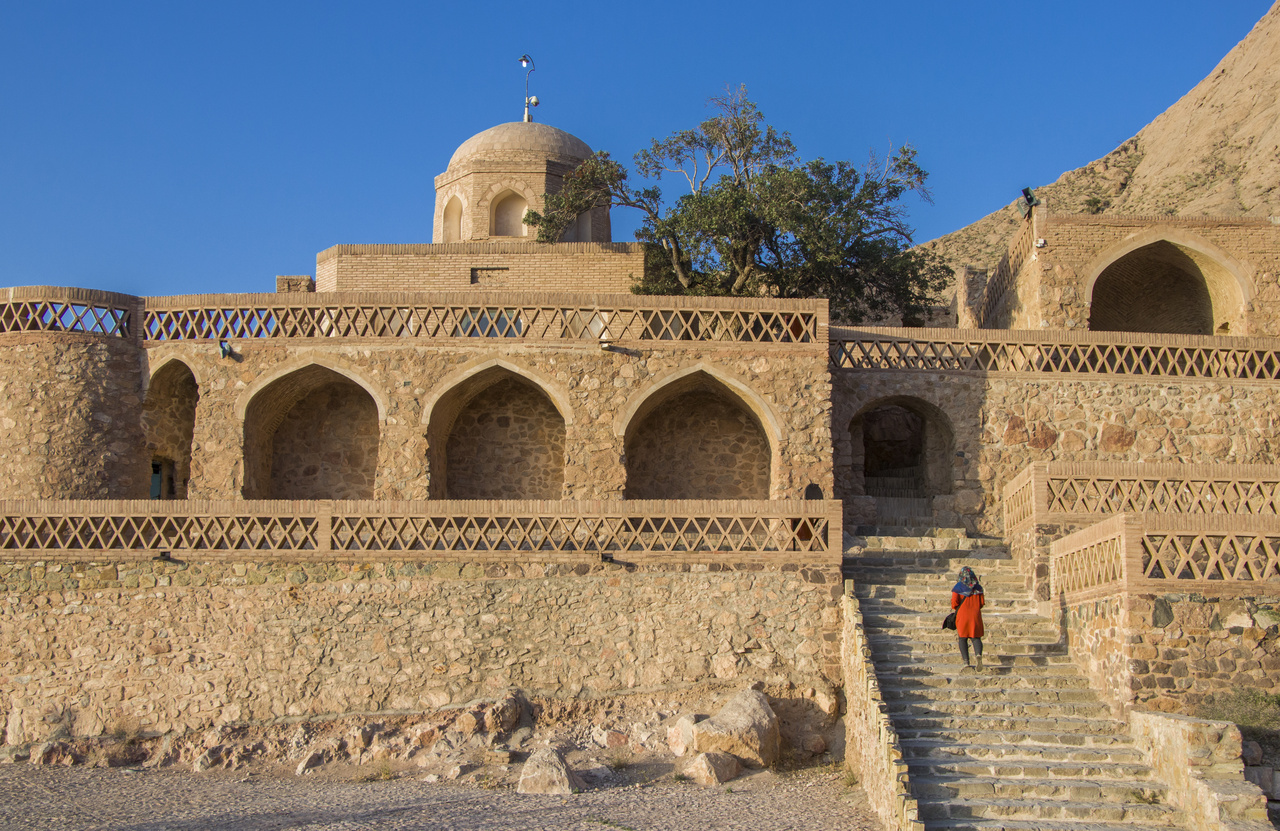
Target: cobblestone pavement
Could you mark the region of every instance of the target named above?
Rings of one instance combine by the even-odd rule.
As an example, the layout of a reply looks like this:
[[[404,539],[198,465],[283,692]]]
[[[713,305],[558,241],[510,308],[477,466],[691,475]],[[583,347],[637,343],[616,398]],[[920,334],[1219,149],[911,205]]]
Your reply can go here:
[[[0,829],[112,829],[118,831],[225,829],[236,831],[395,829],[437,829],[489,831],[603,831],[608,828],[645,831],[822,829],[826,831],[880,831],[881,827],[865,805],[861,789],[845,787],[831,770],[789,775],[759,773],[715,789],[666,778],[646,784],[606,788],[566,797],[520,795],[511,789],[488,789],[406,779],[361,783],[229,773],[196,774],[174,771],[132,771],[125,769],[49,768],[14,765],[0,768]]]

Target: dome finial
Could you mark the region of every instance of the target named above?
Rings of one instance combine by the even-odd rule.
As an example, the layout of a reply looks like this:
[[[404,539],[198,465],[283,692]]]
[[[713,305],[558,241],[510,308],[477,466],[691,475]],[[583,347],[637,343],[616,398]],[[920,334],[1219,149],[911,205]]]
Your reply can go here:
[[[526,74],[526,84],[524,114],[523,121],[527,123],[531,123],[532,119],[530,111],[530,106],[535,107],[539,105],[539,99],[535,96],[530,96],[528,91],[529,83],[529,76],[535,69],[534,63],[531,57],[526,53],[519,58],[522,67],[528,67]]]

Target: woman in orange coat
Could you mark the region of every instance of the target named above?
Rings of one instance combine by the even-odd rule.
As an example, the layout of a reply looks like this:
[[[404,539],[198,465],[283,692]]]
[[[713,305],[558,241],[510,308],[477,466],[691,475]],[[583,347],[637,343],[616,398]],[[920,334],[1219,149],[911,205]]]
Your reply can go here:
[[[964,660],[966,668],[970,667],[969,640],[973,642],[977,669],[982,671],[982,638],[984,631],[981,609],[984,604],[984,592],[976,574],[967,566],[960,570],[959,580],[953,588],[951,598],[951,606],[956,612],[956,629],[960,652]]]

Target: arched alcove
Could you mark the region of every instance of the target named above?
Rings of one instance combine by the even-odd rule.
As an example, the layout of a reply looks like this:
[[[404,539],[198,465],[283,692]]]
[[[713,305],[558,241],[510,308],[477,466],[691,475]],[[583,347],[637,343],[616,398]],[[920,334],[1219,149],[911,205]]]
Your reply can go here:
[[[186,499],[189,485],[195,420],[199,396],[198,384],[189,366],[180,360],[171,360],[158,369],[150,381],[143,409],[143,426],[146,444],[151,456],[151,475],[150,496],[154,499]]]
[[[509,191],[494,200],[492,210],[492,226],[491,236],[498,237],[526,237],[528,226],[524,225],[523,219],[528,210],[528,202],[522,195]]]
[[[932,497],[950,493],[953,479],[954,435],[949,419],[932,404],[910,397],[891,397],[868,404],[852,420],[849,427],[855,489],[861,486],[862,493],[876,499],[879,521],[885,524],[909,524],[918,520],[928,520],[932,514]]]
[[[759,419],[734,391],[705,372],[695,372],[657,390],[634,413],[627,426],[624,440],[627,474],[625,497],[629,499],[769,499],[773,448]]]
[[[443,211],[443,242],[449,243],[461,241],[462,237],[461,227],[463,211],[461,200],[455,195],[447,202]]]
[[[428,428],[431,471],[431,498],[452,499],[562,499],[564,483],[565,419],[553,401],[536,383],[502,366],[492,366],[459,382],[433,405]]]
[[[245,410],[244,433],[245,471],[244,497],[268,499],[373,499],[379,448],[379,409],[371,393],[347,376],[318,365],[309,365],[276,379],[255,394]]]
[[[1159,240],[1132,250],[1115,259],[1099,273],[1091,288],[1089,329],[1099,331],[1202,335],[1242,333],[1244,299],[1237,278],[1223,265],[1203,251],[1166,240]]]

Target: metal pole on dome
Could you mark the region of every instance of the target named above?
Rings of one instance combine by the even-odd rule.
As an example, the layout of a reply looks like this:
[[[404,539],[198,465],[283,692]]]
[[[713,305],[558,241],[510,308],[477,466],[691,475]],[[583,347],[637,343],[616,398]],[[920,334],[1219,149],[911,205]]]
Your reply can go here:
[[[535,69],[534,63],[531,57],[527,53],[518,58],[522,67],[527,67],[526,78],[526,85],[524,105],[524,114],[523,121],[527,123],[532,123],[532,119],[530,111],[530,106],[535,107],[539,105],[538,97],[529,95],[529,76]]]

